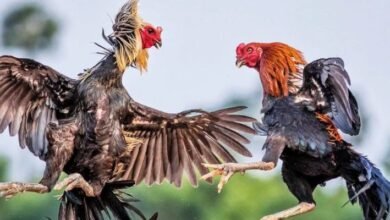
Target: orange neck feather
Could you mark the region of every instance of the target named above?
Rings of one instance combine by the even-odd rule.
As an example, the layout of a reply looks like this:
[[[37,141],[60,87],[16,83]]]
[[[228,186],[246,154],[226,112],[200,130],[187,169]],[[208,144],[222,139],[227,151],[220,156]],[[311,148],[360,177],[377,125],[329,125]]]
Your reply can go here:
[[[260,74],[260,78],[262,83],[265,94],[276,97],[283,96],[288,96],[291,88],[291,85],[289,81],[292,78],[302,78],[302,69],[299,67],[306,64],[306,62],[301,52],[285,44],[281,43],[262,43],[258,45],[263,49],[262,56],[258,70]]]

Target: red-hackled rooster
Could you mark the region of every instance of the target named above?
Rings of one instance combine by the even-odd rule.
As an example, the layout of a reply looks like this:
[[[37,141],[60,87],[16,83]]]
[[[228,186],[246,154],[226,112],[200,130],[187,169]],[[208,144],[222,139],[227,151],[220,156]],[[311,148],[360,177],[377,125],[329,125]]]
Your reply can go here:
[[[365,219],[385,219],[389,216],[390,204],[390,184],[376,167],[365,157],[353,150],[351,145],[342,139],[337,129],[351,135],[358,135],[360,128],[360,121],[357,102],[348,88],[350,81],[349,75],[344,68],[343,60],[339,58],[320,59],[306,65],[304,58],[301,52],[283,43],[242,43],[237,48],[237,67],[244,65],[255,69],[259,72],[264,94],[262,113],[263,113],[262,123],[255,123],[254,126],[258,133],[267,137],[263,147],[266,151],[261,162],[242,164],[228,164],[218,165],[206,164],[207,167],[214,168],[206,177],[222,175],[219,191],[235,172],[243,172],[250,169],[270,170],[275,167],[279,158],[283,160],[282,171],[283,178],[289,189],[299,201],[299,205],[281,212],[264,217],[263,219],[283,219],[310,211],[316,207],[312,194],[316,186],[336,177],[343,177],[346,181],[350,201],[354,203],[358,201],[363,210]]]

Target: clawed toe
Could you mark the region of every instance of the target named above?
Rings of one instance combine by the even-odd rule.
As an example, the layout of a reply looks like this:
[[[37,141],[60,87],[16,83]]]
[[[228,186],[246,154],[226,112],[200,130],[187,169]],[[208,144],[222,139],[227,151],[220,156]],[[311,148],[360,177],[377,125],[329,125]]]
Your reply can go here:
[[[87,197],[94,197],[95,195],[93,187],[79,174],[78,173],[74,173],[65,178],[64,180],[56,184],[54,188],[55,190],[59,190],[64,189],[65,191],[69,191],[75,189],[75,188],[79,188],[83,190]]]
[[[221,191],[223,187],[234,174],[238,172],[243,173],[248,170],[270,170],[274,168],[275,167],[275,163],[271,162],[267,162],[259,161],[261,162],[246,163],[242,164],[236,163],[214,164],[202,164],[207,168],[209,168],[214,169],[201,177],[205,180],[216,176],[221,176],[220,183],[219,181],[218,188],[218,192],[222,192]]]
[[[222,191],[223,187],[235,173],[238,170],[234,168],[236,164],[231,163],[228,163],[224,164],[202,164],[207,168],[209,168],[214,169],[200,178],[205,180],[213,177],[220,176],[221,176],[221,178],[218,185],[218,193],[220,193]]]
[[[269,216],[265,216],[260,219],[261,220],[280,220],[280,218],[270,215]]]
[[[12,182],[10,183],[0,183],[0,197],[3,197],[7,199],[11,198],[17,194],[19,193],[28,192],[45,193],[49,191],[48,187],[41,184],[26,183]]]

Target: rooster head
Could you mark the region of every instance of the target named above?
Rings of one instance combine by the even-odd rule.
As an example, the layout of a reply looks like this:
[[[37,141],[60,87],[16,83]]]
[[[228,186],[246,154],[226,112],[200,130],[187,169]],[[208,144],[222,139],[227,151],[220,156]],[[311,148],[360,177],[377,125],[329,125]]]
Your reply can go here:
[[[244,65],[251,68],[257,67],[260,63],[261,57],[262,59],[263,50],[259,44],[257,43],[252,43],[246,44],[242,43],[237,46],[236,51],[236,63],[237,67],[241,67]]]
[[[152,48],[150,47],[155,46],[156,48],[160,48],[162,45],[161,34],[163,30],[162,27],[155,27],[150,24],[146,24],[143,28],[140,29],[140,33],[142,41],[142,48],[145,49]]]

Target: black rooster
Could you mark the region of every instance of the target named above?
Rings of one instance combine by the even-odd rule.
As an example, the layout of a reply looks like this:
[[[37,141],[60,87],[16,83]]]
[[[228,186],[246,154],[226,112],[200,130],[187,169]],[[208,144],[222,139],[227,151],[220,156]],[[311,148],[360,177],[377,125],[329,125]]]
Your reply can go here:
[[[59,213],[59,219],[103,219],[105,213],[119,219],[131,219],[127,210],[133,210],[143,218],[142,214],[130,204],[125,195],[116,192],[144,179],[147,183],[160,182],[166,178],[179,186],[184,169],[188,174],[192,184],[196,184],[194,165],[203,175],[208,171],[200,164],[205,162],[214,163],[235,161],[225,147],[229,147],[242,154],[250,157],[250,153],[242,144],[250,142],[238,132],[253,133],[255,131],[241,122],[253,122],[252,118],[234,114],[243,107],[230,108],[208,113],[201,110],[191,110],[176,114],[167,114],[142,105],[132,100],[122,84],[123,71],[130,65],[142,70],[147,68],[147,49],[153,46],[160,47],[162,29],[143,22],[137,13],[137,0],[131,0],[122,7],[116,18],[112,34],[104,37],[109,44],[113,46],[113,50],[105,49],[105,57],[93,67],[85,71],[77,81],[60,74],[49,67],[29,59],[21,59],[9,56],[0,56],[0,131],[3,132],[8,126],[11,136],[18,134],[20,146],[29,150],[46,162],[45,172],[39,184],[19,183],[0,183],[0,196],[9,197],[25,191],[45,193],[55,189],[65,188]],[[59,175],[63,171],[70,175],[63,182],[57,183]]]
[[[281,212],[267,216],[261,219],[282,219],[307,212],[315,208],[315,202],[312,195],[315,188],[329,180],[340,176],[346,180],[349,196],[352,203],[358,201],[362,208],[365,219],[386,219],[390,210],[390,184],[376,167],[365,157],[353,150],[351,145],[342,139],[337,129],[351,135],[358,135],[360,128],[360,119],[356,100],[348,88],[350,79],[344,67],[343,61],[339,58],[319,59],[307,65],[301,53],[297,50],[287,45],[280,43],[251,43],[239,45],[237,49],[237,63],[239,67],[243,65],[258,70],[263,87],[264,95],[262,112],[264,116],[261,122],[253,124],[259,135],[268,136],[263,147],[266,151],[262,162],[243,164],[205,165],[217,169],[209,173],[206,177],[223,173],[221,188],[235,172],[243,172],[249,169],[269,170],[275,167],[279,158],[283,160],[282,173],[283,178],[289,189],[299,201],[299,205]]]

